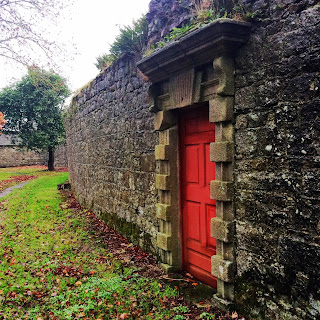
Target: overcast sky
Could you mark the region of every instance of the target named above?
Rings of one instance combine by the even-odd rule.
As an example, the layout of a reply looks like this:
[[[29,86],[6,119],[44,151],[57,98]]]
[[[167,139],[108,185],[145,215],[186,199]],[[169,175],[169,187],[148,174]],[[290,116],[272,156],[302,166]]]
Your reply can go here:
[[[112,43],[119,31],[119,25],[130,25],[133,19],[138,19],[142,14],[147,13],[150,0],[123,0],[119,1],[115,0],[75,0],[73,5],[66,18],[62,19],[54,33],[58,35],[56,40],[62,43],[65,50],[65,61],[61,63],[59,72],[68,78],[70,87],[73,91],[83,86],[97,75],[99,71],[95,66],[96,58],[100,55],[108,52],[109,44]],[[0,60],[0,67],[1,71],[0,80],[0,88],[5,87],[15,80],[19,80],[26,71],[17,64],[9,65]]]

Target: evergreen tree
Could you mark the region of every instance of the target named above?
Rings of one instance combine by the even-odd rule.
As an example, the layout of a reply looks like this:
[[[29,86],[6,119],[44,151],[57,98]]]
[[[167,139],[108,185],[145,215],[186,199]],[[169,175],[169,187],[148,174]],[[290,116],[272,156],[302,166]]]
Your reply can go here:
[[[64,141],[65,133],[61,114],[62,112],[62,105],[66,98],[70,93],[65,81],[61,76],[51,71],[49,72],[36,67],[29,67],[28,73],[21,81],[10,87],[3,89],[0,93],[0,109],[5,115],[7,121],[5,129],[5,133],[13,133],[18,135],[21,140],[21,146],[25,147],[30,150],[42,151],[47,150],[49,154],[48,169],[54,171],[54,151],[56,146]]]

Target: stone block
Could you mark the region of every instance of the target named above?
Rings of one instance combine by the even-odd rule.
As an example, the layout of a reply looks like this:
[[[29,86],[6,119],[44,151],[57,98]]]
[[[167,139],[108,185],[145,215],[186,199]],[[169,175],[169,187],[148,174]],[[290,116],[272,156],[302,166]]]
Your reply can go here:
[[[214,60],[213,65],[215,71],[219,78],[219,85],[216,91],[218,95],[225,96],[229,96],[234,95],[235,91],[234,78],[234,63],[233,58],[224,56],[225,57],[220,57]]]
[[[234,241],[234,235],[235,225],[233,221],[223,221],[222,219],[216,218],[212,218],[211,221],[211,236],[215,238],[224,242],[229,243]]]
[[[157,218],[166,221],[170,221],[171,219],[171,206],[166,204],[156,204],[156,210]]]
[[[166,251],[171,251],[171,244],[172,240],[171,236],[166,234],[160,233],[157,236],[157,244],[158,248],[162,249]]]
[[[175,125],[176,123],[176,118],[173,112],[171,111],[160,111],[156,113],[154,119],[154,130],[158,131],[165,130]]]
[[[225,282],[219,279],[217,279],[217,296],[218,296],[222,299],[224,299],[230,302],[230,301],[234,301],[235,295],[235,290],[233,281],[232,283]]]
[[[232,310],[236,310],[236,307],[234,303],[228,299],[221,298],[219,294],[215,294],[213,297],[213,305],[218,308],[222,310],[228,311]]]
[[[220,256],[214,255],[211,259],[211,271],[212,275],[225,282],[232,282],[234,281],[235,273],[235,263],[231,261],[227,260],[223,260]]]
[[[167,264],[163,263],[161,263],[160,266],[164,271],[166,273],[174,273],[179,271],[180,269],[180,267]]]
[[[234,144],[231,142],[214,142],[210,144],[210,161],[215,162],[232,162],[234,158]]]
[[[153,154],[145,154],[147,155],[142,155],[140,158],[140,163],[141,171],[146,172],[154,172],[155,168],[155,158]]]
[[[213,99],[209,101],[209,121],[211,122],[215,122],[230,121],[233,119],[234,113],[233,114],[234,98],[232,97],[226,97],[217,95],[214,99]]]
[[[234,140],[234,127],[232,123],[230,122],[220,122],[215,125],[215,142],[233,142]]]
[[[231,162],[216,162],[216,174],[215,179],[219,181],[233,181],[233,163]]]
[[[234,219],[234,207],[232,202],[226,202],[218,201],[216,204],[216,217],[217,217],[225,221],[230,221]]]
[[[156,177],[156,188],[162,190],[170,190],[169,187],[169,176],[167,175],[161,174],[157,174]]]
[[[211,199],[215,200],[224,201],[232,201],[233,197],[233,182],[228,182],[213,180],[212,182],[211,180],[210,191],[210,195]]]
[[[168,160],[168,154],[169,146],[167,145],[156,145],[155,148],[155,160]]]

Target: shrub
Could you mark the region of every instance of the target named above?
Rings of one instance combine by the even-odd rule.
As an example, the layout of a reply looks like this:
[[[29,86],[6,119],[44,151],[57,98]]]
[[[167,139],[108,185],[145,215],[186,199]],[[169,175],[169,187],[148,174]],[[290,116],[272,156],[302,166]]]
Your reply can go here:
[[[103,54],[97,58],[97,63],[95,64],[98,69],[102,70],[110,65],[118,58],[125,53],[129,53],[135,55],[141,55],[146,46],[147,40],[148,30],[148,26],[147,21],[145,16],[143,16],[137,20],[133,20],[132,25],[120,27],[120,33],[110,47],[110,54]]]

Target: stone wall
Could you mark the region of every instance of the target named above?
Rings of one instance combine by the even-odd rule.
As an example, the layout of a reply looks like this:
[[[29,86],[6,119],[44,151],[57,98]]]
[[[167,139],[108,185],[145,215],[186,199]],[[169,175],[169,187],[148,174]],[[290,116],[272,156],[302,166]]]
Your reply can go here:
[[[18,147],[6,146],[0,146],[0,167],[13,167],[17,166],[40,165],[46,165],[47,163],[47,158],[45,154],[37,153],[33,151],[21,151]]]
[[[80,203],[100,213],[103,219],[123,234],[149,251],[156,252],[155,245],[157,230],[155,211],[156,196],[154,183],[155,179],[154,173],[155,169],[154,148],[156,141],[156,135],[153,131],[153,115],[148,111],[147,98],[148,84],[136,70],[134,58],[125,56],[98,76],[95,80],[73,99],[69,120],[67,122],[67,138],[68,158],[71,182]]]
[[[19,141],[16,137],[9,136],[4,134],[0,135],[0,167],[13,167],[18,166],[41,165],[47,165],[48,159],[47,153],[40,153],[19,148],[17,145]],[[56,149],[55,156],[55,167],[67,167],[66,145],[61,145]]]
[[[35,151],[29,151],[21,149],[17,146],[18,138],[3,134],[0,137],[0,167],[9,167],[31,165],[45,165],[47,162],[47,158],[46,154],[34,152]]]
[[[66,144],[63,144],[56,147],[54,155],[54,163],[55,167],[68,167],[67,150]]]
[[[320,281],[320,270],[318,263],[320,257],[319,184],[319,145],[320,83],[319,79],[320,53],[320,2],[315,0],[277,0],[263,1],[241,0],[239,1],[216,1],[218,7],[250,21],[253,27],[249,42],[244,46],[236,60],[235,138],[236,154],[234,175],[235,185],[237,260],[236,303],[243,312],[257,319],[314,319],[320,316],[320,293],[318,285]],[[190,16],[188,9],[193,1],[179,1],[180,7],[175,0],[152,0],[150,6],[149,18],[151,43],[158,41],[174,27],[180,26],[187,21]]]
[[[245,1],[248,12],[257,12],[258,18],[253,23],[252,34],[248,44],[244,46],[237,59],[235,112],[236,116],[235,132],[236,150],[235,188],[237,223],[237,266],[238,278],[236,291],[238,304],[255,318],[268,319],[315,319],[320,317],[320,293],[319,289],[320,277],[320,225],[319,220],[320,196],[320,150],[319,146],[320,136],[320,8],[319,1]]]
[[[189,23],[191,18],[197,15],[197,9],[202,7],[198,4],[203,0],[151,0],[149,6],[149,11],[147,15],[148,25],[148,40],[149,46],[153,45],[160,40],[161,40],[175,28],[183,26]],[[231,9],[234,5],[235,0],[213,0],[217,13],[223,16],[225,11],[231,12]],[[206,3],[210,1],[202,1]]]
[[[319,211],[320,207],[319,163],[320,58],[320,17],[319,0],[251,0],[231,1],[219,1],[220,7],[231,4],[236,7],[237,18],[242,17],[251,20],[252,30],[248,43],[241,49],[235,62],[235,119],[234,197],[236,220],[236,262],[235,301],[238,309],[253,319],[317,319],[320,315],[319,267],[320,249]],[[137,72],[133,60],[126,56],[100,75],[74,99],[68,124],[68,153],[71,183],[81,203],[101,213],[103,217],[125,235],[151,252],[157,253],[155,240],[158,228],[154,205],[157,201],[155,189],[154,147],[157,143],[146,101],[148,85]],[[152,0],[148,16],[150,44],[155,43],[172,29],[188,21],[190,14],[188,7],[192,1]]]

